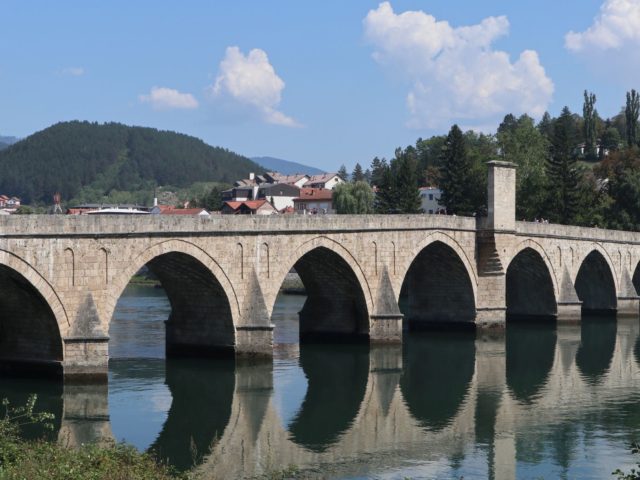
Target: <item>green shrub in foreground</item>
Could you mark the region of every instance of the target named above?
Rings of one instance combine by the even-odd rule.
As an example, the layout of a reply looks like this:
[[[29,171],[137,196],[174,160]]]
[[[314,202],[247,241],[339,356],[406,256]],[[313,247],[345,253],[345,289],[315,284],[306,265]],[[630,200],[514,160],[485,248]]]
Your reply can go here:
[[[168,467],[158,464],[151,455],[138,453],[133,447],[120,444],[113,444],[105,446],[93,445],[85,445],[74,449],[66,448],[54,442],[42,440],[30,441],[23,440],[20,436],[20,428],[26,425],[37,423],[52,429],[50,422],[54,417],[47,413],[34,413],[36,395],[30,397],[26,406],[11,409],[7,401],[1,402],[5,409],[4,417],[0,417],[0,480],[153,480],[174,480],[178,478],[189,478],[175,475]]]

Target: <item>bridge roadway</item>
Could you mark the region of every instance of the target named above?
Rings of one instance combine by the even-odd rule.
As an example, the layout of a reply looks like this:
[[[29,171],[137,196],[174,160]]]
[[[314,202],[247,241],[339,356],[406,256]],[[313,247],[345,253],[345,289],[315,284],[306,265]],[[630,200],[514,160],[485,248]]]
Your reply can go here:
[[[410,468],[410,476],[434,478],[449,477],[451,465],[471,462],[478,469],[477,476],[499,480],[518,478],[518,462],[534,465],[544,458],[554,458],[559,469],[568,468],[566,451],[575,451],[581,441],[593,445],[596,437],[614,438],[621,449],[634,440],[621,425],[633,426],[638,414],[634,401],[640,386],[638,319],[621,319],[607,323],[604,335],[599,325],[563,325],[508,334],[506,339],[490,334],[460,337],[458,348],[437,349],[438,338],[410,338],[410,345],[376,345],[361,351],[349,349],[338,354],[329,346],[301,346],[300,361],[308,385],[294,418],[287,422],[278,407],[276,391],[281,398],[288,393],[275,384],[272,363],[238,363],[222,378],[219,371],[214,382],[206,382],[206,375],[194,375],[192,370],[169,362],[165,379],[173,397],[168,417],[151,448],[181,468],[195,468],[207,478],[253,478],[290,465],[317,469],[334,476],[362,476],[364,463],[378,473]],[[62,396],[60,442],[69,445],[112,439],[106,387],[66,384]],[[602,463],[603,478],[616,466]],[[328,375],[332,378],[332,391],[326,389]],[[583,434],[575,434],[576,423],[581,427]]]
[[[640,233],[521,222],[515,221],[515,167],[502,162],[489,162],[488,216],[479,219],[437,215],[285,216],[214,216],[208,219],[155,216],[12,216],[0,218],[0,357],[2,368],[55,371],[70,379],[107,378],[109,326],[118,299],[133,275],[145,264],[160,280],[173,308],[165,326],[167,356],[205,356],[231,352],[240,355],[272,355],[273,330],[271,315],[281,284],[292,267],[299,273],[308,295],[300,316],[300,341],[360,340],[375,343],[401,343],[404,325],[410,329],[460,325],[482,329],[503,328],[507,317],[554,317],[559,322],[578,322],[582,311],[609,312],[635,316],[639,314],[640,260]],[[406,297],[404,313],[399,308],[399,297]]]

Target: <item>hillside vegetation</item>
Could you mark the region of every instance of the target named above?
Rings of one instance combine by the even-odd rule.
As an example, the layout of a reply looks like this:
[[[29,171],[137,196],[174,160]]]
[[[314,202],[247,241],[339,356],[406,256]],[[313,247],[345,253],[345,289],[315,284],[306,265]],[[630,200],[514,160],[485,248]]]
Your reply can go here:
[[[0,192],[19,196],[27,203],[51,203],[54,192],[61,192],[63,200],[104,201],[113,198],[131,198],[122,192],[152,192],[155,186],[189,187],[195,182],[219,182],[230,183],[237,179],[246,177],[248,172],[262,172],[263,168],[247,158],[223,148],[209,146],[197,138],[182,134],[150,128],[128,126],[117,123],[95,123],[75,121],[56,124],[32,135],[0,151]]]

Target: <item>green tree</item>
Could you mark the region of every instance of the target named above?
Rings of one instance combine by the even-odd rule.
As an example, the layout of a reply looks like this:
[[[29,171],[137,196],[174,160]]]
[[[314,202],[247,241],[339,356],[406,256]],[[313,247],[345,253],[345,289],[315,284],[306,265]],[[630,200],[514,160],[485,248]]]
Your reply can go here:
[[[577,162],[574,154],[576,133],[574,119],[568,107],[564,107],[560,116],[554,123],[551,151],[546,167],[547,176],[549,183],[549,194],[547,206],[547,216],[553,221],[565,224],[572,224],[577,211],[577,195],[579,175],[577,169]]]
[[[33,214],[36,212],[30,206],[24,205],[19,206],[14,213],[14,214],[19,215],[28,215]]]
[[[333,191],[333,206],[338,214],[366,214],[373,213],[374,209],[374,194],[369,184],[363,181],[351,183],[342,183],[336,186]]]
[[[625,110],[626,134],[627,145],[630,147],[634,146],[638,144],[637,133],[638,135],[638,118],[640,111],[640,97],[636,91],[633,89],[626,94],[626,106]]]
[[[220,211],[224,203],[222,199],[222,192],[230,187],[223,185],[225,186],[215,185],[211,189],[202,199],[197,205],[209,211]]]
[[[386,159],[380,159],[376,156],[371,163],[371,176],[370,183],[375,186],[379,186],[383,180],[384,173],[388,167]]]
[[[442,150],[441,158],[440,183],[441,194],[440,202],[450,214],[469,215],[474,214],[474,206],[470,197],[470,192],[473,191],[472,178],[469,174],[472,167],[468,154],[465,138],[458,125],[453,125],[448,134]]]
[[[547,185],[545,171],[545,164],[549,150],[549,143],[546,137],[541,133],[540,129],[535,127],[533,119],[526,115],[522,115],[510,129],[499,129],[496,136],[502,158],[507,161],[515,163],[518,167],[516,189],[516,217],[532,220],[544,216],[544,206],[546,198]]]
[[[446,139],[445,135],[440,135],[438,136],[434,136],[428,139],[424,140],[421,138],[418,139],[415,146],[417,153],[419,168],[423,175],[427,169],[440,168],[440,157],[442,148]],[[419,178],[420,182],[424,180],[424,178]]]
[[[551,140],[553,133],[553,120],[548,112],[545,112],[543,116],[537,126],[537,128],[540,132],[540,133],[546,137],[548,141],[552,141]]]
[[[362,167],[359,163],[356,163],[353,172],[351,176],[351,181],[355,183],[356,182],[360,182],[365,180],[365,176]]]
[[[617,151],[620,147],[621,142],[622,144],[622,139],[618,130],[614,127],[608,127],[604,132],[601,139],[601,159],[604,155],[604,150],[611,152]]]
[[[395,209],[400,213],[412,214],[422,212],[420,198],[418,188],[418,162],[416,149],[412,147],[408,147],[404,150],[400,149],[396,149],[396,157],[392,162],[392,168],[394,172],[396,180],[395,185],[396,192],[395,196],[396,200]]]
[[[597,127],[596,123],[597,113],[594,107],[596,100],[595,94],[589,93],[585,89],[584,93],[583,114],[583,133],[585,141],[585,151],[584,149],[585,158],[589,161],[593,161],[597,159],[596,145]]]
[[[337,174],[341,179],[345,181],[345,182],[349,180],[349,176],[347,172],[347,170],[344,164],[343,163],[337,173]]]
[[[397,203],[397,197],[396,180],[391,170],[391,167],[383,160],[378,167],[377,176],[377,183],[375,183],[377,190],[374,202],[374,210],[376,213],[383,214],[397,213],[396,205]]]

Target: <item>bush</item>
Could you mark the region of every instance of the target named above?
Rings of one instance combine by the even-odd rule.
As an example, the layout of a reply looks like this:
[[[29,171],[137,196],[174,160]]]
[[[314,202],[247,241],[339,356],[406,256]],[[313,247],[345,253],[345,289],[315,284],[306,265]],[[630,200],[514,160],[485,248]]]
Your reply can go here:
[[[112,444],[107,446],[93,445],[84,445],[76,449],[65,448],[57,443],[45,440],[25,441],[20,436],[20,429],[26,425],[39,424],[51,430],[53,415],[48,413],[33,413],[37,397],[32,394],[24,407],[12,408],[6,399],[2,403],[5,409],[5,415],[0,420],[0,480],[7,480],[146,480],[174,480],[178,478],[189,478],[177,476],[169,467],[157,463],[152,456],[140,453],[132,447],[122,444]]]

